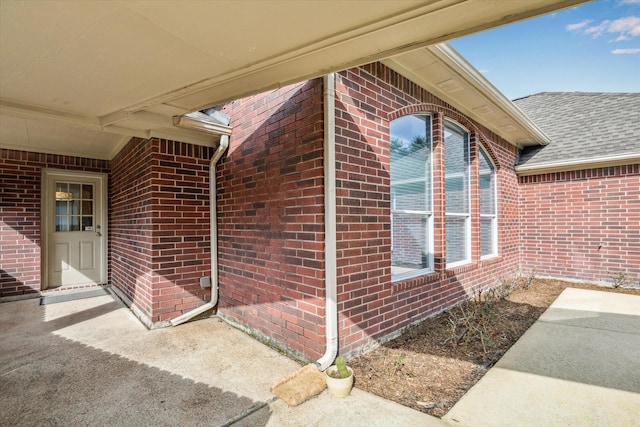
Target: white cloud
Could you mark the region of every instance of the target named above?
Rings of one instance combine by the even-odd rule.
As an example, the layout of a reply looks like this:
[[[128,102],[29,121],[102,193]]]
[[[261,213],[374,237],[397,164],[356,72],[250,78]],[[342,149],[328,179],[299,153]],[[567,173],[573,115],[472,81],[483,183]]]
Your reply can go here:
[[[621,18],[611,22],[607,31],[611,33],[618,33],[623,36],[629,35],[633,37],[640,36],[640,18],[633,16],[628,16],[630,17]]]
[[[600,24],[595,26],[591,26],[584,31],[584,34],[591,35],[592,35],[593,38],[597,38],[601,36],[607,29],[611,22],[612,21],[606,20],[601,23]]]
[[[601,37],[604,33],[618,35],[611,41],[623,41],[633,37],[637,37],[640,36],[640,18],[635,16],[629,16],[613,20],[605,20],[596,25],[588,25],[593,21],[587,20],[574,24],[571,24],[566,26],[567,31],[582,31],[583,34],[592,36],[594,38]],[[635,1],[640,4],[640,0],[632,0]]]
[[[591,20],[587,19],[578,23],[572,24],[567,25],[566,28],[567,31],[577,31],[583,28],[587,25],[593,21]]]
[[[640,0],[620,0],[620,4],[622,5],[627,4],[640,4]]]
[[[610,52],[613,54],[617,54],[615,55],[622,54],[640,54],[640,48],[625,48],[623,49],[615,49]]]

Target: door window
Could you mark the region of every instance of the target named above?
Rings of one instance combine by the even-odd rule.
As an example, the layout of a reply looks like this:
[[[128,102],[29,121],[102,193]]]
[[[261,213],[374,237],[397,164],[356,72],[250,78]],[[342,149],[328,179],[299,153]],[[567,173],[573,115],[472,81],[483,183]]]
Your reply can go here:
[[[57,181],[55,192],[56,205],[55,224],[56,232],[85,231],[94,231],[94,185],[86,183],[66,182]]]

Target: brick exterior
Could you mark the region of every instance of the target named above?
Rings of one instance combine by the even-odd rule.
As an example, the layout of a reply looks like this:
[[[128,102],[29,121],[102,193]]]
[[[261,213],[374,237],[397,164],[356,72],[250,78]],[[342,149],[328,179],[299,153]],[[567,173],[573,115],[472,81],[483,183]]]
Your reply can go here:
[[[516,272],[520,265],[541,275],[611,283],[612,274],[623,273],[629,281],[640,281],[640,165],[549,174],[517,178],[514,169],[518,153],[515,147],[433,95],[379,63],[343,71],[336,76],[335,116],[337,207],[337,271],[340,353],[351,356],[395,335],[404,328],[465,299],[474,292]],[[228,151],[218,164],[217,179],[220,315],[300,359],[318,359],[325,351],[323,86],[319,78],[226,104],[225,110],[232,118],[233,133]],[[146,325],[157,326],[210,300],[210,289],[200,289],[199,278],[210,274],[209,162],[214,148],[156,139],[132,139],[111,162],[1,149],[0,154],[0,220],[1,262],[0,297],[40,292],[41,170],[45,167],[109,173],[109,281],[128,301]],[[407,280],[391,281],[390,121],[416,112],[433,115],[434,272]],[[445,177],[443,129],[446,118],[460,124],[470,132],[471,262],[459,267],[446,269]],[[483,147],[496,167],[498,195],[498,257],[480,259],[479,147]]]
[[[317,359],[324,351],[324,225],[323,160],[323,108],[321,80],[312,80],[227,104],[225,110],[232,118],[231,125],[234,129],[227,154],[219,166],[218,183],[220,314],[249,328],[294,354]]]
[[[520,177],[521,244],[521,257],[523,266],[536,271],[540,275],[612,284],[612,276],[623,273],[628,284],[640,284],[640,164]]]
[[[111,284],[119,289],[142,313],[144,322],[151,325],[173,318],[198,306],[210,299],[210,289],[201,289],[198,278],[210,275],[209,198],[209,161],[214,149],[194,145],[157,139],[143,140],[134,138],[127,145],[112,161],[112,172],[110,182],[110,254],[112,262]]]
[[[452,107],[381,64],[377,63],[339,73],[337,80],[336,122],[338,207],[338,272],[340,353],[347,354],[360,351],[378,340],[387,338],[403,328],[466,298],[476,289],[494,284],[498,278],[515,273],[518,265],[518,239],[517,180],[513,167],[517,153],[515,148],[482,126],[469,120]],[[434,208],[434,273],[400,282],[391,281],[390,180],[389,122],[396,118],[413,113],[429,113],[433,114]],[[472,258],[470,263],[455,269],[446,269],[444,208],[444,146],[441,137],[445,117],[455,121],[471,131]],[[497,166],[499,235],[499,256],[486,261],[480,261],[479,228],[478,147],[480,142]]]
[[[59,155],[0,149],[0,297],[6,297],[41,292],[41,208],[42,168],[50,168],[107,173],[109,169],[109,161]]]
[[[346,71],[337,75],[336,120],[338,283],[340,353],[352,353],[468,296],[473,289],[493,284],[499,277],[512,274],[517,270],[519,251],[517,196],[517,179],[513,168],[517,153],[515,148],[483,127],[470,121],[450,106],[384,67],[376,64]],[[324,303],[323,131],[322,81],[314,80],[230,103],[225,107],[234,129],[228,154],[219,167],[218,178],[220,314],[292,353],[305,358],[317,358],[324,353]],[[389,150],[389,122],[395,118],[418,112],[434,113],[434,128],[442,128],[446,116],[471,130],[473,209],[472,263],[456,269],[445,269],[445,254],[436,251],[436,271],[431,275],[395,283],[391,281]],[[487,261],[480,261],[477,148],[480,142],[497,165],[497,176],[500,193],[500,256]],[[444,195],[436,199],[436,249],[444,247]],[[443,143],[434,140],[435,154],[442,167],[434,173],[441,186],[444,174]]]

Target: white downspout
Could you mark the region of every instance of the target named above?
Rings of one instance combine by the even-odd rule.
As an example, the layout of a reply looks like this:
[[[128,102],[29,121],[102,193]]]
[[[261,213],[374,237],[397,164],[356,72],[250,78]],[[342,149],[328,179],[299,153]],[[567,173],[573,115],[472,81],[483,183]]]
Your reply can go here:
[[[176,326],[189,320],[194,317],[214,308],[218,301],[218,260],[217,237],[217,197],[216,174],[216,167],[217,163],[222,156],[229,145],[229,135],[221,135],[220,142],[210,161],[209,168],[210,223],[210,243],[211,265],[211,297],[210,301],[176,318],[170,320],[171,326]]]
[[[324,88],[324,154],[325,220],[325,299],[326,306],[325,310],[326,324],[326,346],[325,353],[316,363],[317,368],[322,371],[329,367],[333,362],[337,354],[338,346],[337,282],[336,205],[335,119],[335,74],[328,74],[323,78]]]

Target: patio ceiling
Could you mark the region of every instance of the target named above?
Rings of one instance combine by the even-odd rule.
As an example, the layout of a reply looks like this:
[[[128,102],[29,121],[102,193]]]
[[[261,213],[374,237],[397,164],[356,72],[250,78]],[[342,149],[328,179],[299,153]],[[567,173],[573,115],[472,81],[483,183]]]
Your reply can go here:
[[[580,3],[585,0],[539,0],[517,1],[489,0],[394,0],[365,3],[357,1],[84,1],[62,1],[30,2],[0,0],[0,147],[109,159],[133,136],[166,138],[207,145],[216,143],[216,138],[200,132],[175,126],[172,118],[227,101],[327,73],[405,53],[453,38]]]

